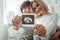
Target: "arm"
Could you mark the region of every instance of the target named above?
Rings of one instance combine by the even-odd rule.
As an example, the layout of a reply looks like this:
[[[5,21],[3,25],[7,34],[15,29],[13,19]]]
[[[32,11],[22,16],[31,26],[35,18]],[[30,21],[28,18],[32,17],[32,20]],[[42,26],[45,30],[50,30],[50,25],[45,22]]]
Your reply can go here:
[[[33,28],[35,36],[36,35],[42,36],[46,34],[46,30],[44,26],[40,24],[36,24]]]
[[[54,30],[55,32],[54,28],[55,29],[57,24],[58,18],[58,14],[53,14],[55,15],[52,15],[47,25],[43,26],[43,23],[42,25],[38,24],[37,23],[37,27],[36,24],[33,28],[33,29],[37,29],[37,31],[35,33],[39,35],[43,35],[41,36],[45,35],[45,31],[46,33],[46,35],[52,34],[50,33]],[[42,30],[42,31],[41,32],[41,30]]]
[[[58,14],[54,14],[51,18],[49,22],[46,26],[47,27],[45,27],[47,31],[46,35],[50,35],[52,31],[56,28],[58,19]]]
[[[48,40],[58,40],[60,36],[60,31],[56,32],[48,38],[50,39]]]

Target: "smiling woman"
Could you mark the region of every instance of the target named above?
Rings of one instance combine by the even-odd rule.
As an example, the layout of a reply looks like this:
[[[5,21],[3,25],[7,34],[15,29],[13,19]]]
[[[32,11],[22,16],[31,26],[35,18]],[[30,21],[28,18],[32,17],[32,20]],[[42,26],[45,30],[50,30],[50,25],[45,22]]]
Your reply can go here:
[[[37,31],[35,32],[35,35],[37,35],[40,36],[41,40],[48,40],[50,35],[52,34],[56,31],[57,21],[58,21],[58,14],[54,14],[52,13],[51,15],[48,11],[48,6],[46,4],[42,3],[42,1],[40,3],[36,1],[32,1],[31,5],[30,5],[33,11],[37,15],[37,17],[35,21],[36,24],[35,24],[35,26],[32,27],[33,28],[33,30],[37,29]],[[25,7],[22,9],[22,11],[27,9],[26,8],[28,8],[29,6],[26,6],[26,8]],[[25,1],[24,3],[27,2],[29,3],[28,1]],[[27,5],[27,4],[24,4],[24,5]],[[41,14],[43,14],[41,15]],[[49,19],[47,20],[47,19]],[[41,36],[43,36],[41,37]],[[25,9],[24,8],[25,8]],[[30,9],[29,9],[30,10]],[[27,13],[27,12],[26,12]],[[30,13],[31,14],[31,13]],[[38,25],[38,26],[37,26]],[[35,38],[35,37],[34,37]]]
[[[2,4],[2,1],[3,1],[3,5],[0,5],[1,8],[0,8],[2,11],[0,11],[0,13],[1,15],[0,15],[1,17],[0,18],[1,18],[1,20],[0,20],[1,29],[0,30],[1,31],[2,28],[2,32],[0,32],[1,33],[0,36],[1,37],[0,40],[5,40],[6,37],[5,36],[7,33],[4,32],[7,32],[6,29],[5,29],[6,27],[3,27],[3,26],[6,26],[3,24],[3,20],[2,19],[3,18],[2,15],[3,15],[3,13],[4,13],[4,22],[5,24],[8,24],[8,22],[10,23],[12,21],[10,20],[12,18],[12,16],[18,15],[18,14],[21,15],[22,14],[20,10],[20,7],[23,2],[27,0],[4,0],[4,1],[3,0],[0,0],[0,4]],[[58,20],[58,14],[54,14],[52,15],[52,14],[48,14],[43,16],[43,17],[42,14],[38,14],[38,12],[37,13],[38,15],[39,15],[40,18],[38,18],[36,19],[36,23],[42,24],[45,27],[46,30],[44,31],[43,32],[46,32],[47,35],[50,35],[50,33],[53,33],[53,32],[51,32],[50,30],[54,31],[55,32],[56,29],[57,21]],[[60,13],[59,9],[60,10],[60,0],[41,0],[47,4],[50,4],[50,6],[53,6],[53,8],[55,8],[55,11],[56,13]],[[27,27],[25,27],[26,28],[26,35],[29,34],[29,38],[27,38],[27,40],[30,38],[30,34],[32,33],[31,29],[29,29],[29,27],[27,28]],[[34,8],[35,12],[38,10],[39,10],[39,12],[42,12],[40,10],[42,10],[41,8],[42,8],[41,5],[38,7],[38,5],[37,5],[38,9],[36,7]],[[60,19],[59,19],[59,22],[58,25],[60,25]],[[39,31],[36,32],[38,34],[40,33]],[[55,2],[59,5],[59,6],[56,5]],[[46,37],[42,37],[42,38],[46,38]],[[30,1],[33,1],[33,0],[30,0]],[[15,33],[12,31],[12,33]],[[55,28],[54,30],[53,27]],[[38,28],[40,30],[39,27]],[[30,40],[32,40],[31,38]],[[35,0],[38,1],[38,0]],[[4,12],[1,12],[4,11]],[[44,33],[45,36],[45,33]],[[39,1],[40,2],[40,0]],[[2,7],[4,7],[2,8]],[[36,8],[36,10],[35,9]],[[26,11],[26,10],[24,9]],[[53,24],[55,24],[53,25]],[[28,10],[28,9],[27,10]],[[44,10],[43,10],[44,11]],[[58,11],[57,10],[58,10]],[[59,15],[60,15],[60,14]],[[41,15],[41,16],[40,15]],[[42,27],[43,28],[43,27]],[[46,31],[47,30],[47,31]],[[16,32],[17,33],[17,32]],[[39,32],[39,33],[38,32]],[[42,32],[41,32],[42,33]],[[17,35],[18,36],[18,35]],[[41,35],[40,35],[41,36]],[[23,37],[23,36],[22,36]],[[31,36],[32,37],[32,36]],[[24,39],[24,38],[23,38]]]

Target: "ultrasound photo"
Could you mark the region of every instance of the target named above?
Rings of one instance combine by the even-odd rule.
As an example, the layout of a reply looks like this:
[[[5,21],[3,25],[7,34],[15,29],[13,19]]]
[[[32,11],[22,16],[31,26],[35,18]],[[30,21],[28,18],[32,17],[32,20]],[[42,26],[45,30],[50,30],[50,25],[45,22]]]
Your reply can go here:
[[[34,15],[22,15],[22,24],[34,24]]]
[[[34,24],[35,15],[31,14],[23,14],[22,17],[22,26],[25,30],[26,31],[23,36],[25,36],[21,38],[24,40],[33,40],[33,34],[32,27]],[[31,27],[30,28],[30,26],[31,26]]]

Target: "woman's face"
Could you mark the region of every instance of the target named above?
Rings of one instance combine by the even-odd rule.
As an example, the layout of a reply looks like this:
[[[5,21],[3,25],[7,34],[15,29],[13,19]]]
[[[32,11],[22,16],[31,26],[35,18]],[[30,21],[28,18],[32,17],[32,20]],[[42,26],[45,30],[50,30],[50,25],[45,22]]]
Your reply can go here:
[[[31,8],[25,7],[27,8],[23,8],[22,11],[24,13],[32,13],[33,12]]]
[[[38,15],[36,16],[41,16],[45,14],[46,14],[46,12],[43,6],[36,2],[33,2],[32,7],[33,11]]]

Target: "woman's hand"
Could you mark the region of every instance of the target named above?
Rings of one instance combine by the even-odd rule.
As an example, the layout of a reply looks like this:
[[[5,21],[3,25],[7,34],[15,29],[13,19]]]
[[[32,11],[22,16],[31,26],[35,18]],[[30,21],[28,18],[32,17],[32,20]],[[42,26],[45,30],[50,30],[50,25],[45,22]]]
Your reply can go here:
[[[13,17],[12,22],[12,23],[16,24],[20,24],[22,20],[22,17],[21,17],[17,15]]]
[[[34,34],[42,36],[46,34],[46,30],[44,26],[40,24],[36,24],[32,29],[34,30]]]
[[[59,31],[55,33],[50,36],[49,40],[58,40],[58,38],[60,35],[60,31]]]
[[[55,40],[59,39],[55,36],[51,37],[50,36],[49,40]]]

